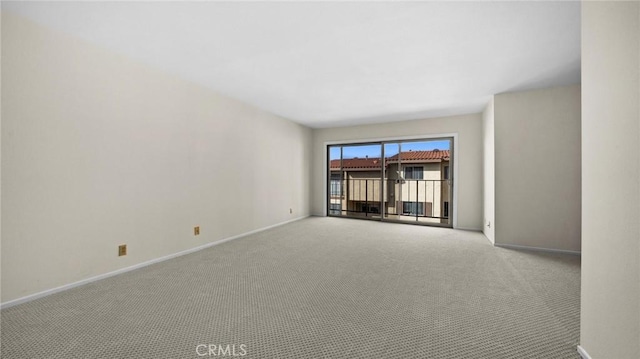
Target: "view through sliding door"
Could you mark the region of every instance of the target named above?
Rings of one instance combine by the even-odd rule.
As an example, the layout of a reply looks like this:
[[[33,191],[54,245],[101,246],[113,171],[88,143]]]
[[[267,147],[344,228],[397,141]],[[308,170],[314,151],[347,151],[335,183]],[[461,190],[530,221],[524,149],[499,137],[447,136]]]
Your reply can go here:
[[[356,144],[328,145],[328,176],[327,180],[328,194],[328,215],[443,226],[452,226],[453,162],[453,138],[448,138]]]
[[[381,158],[381,144],[358,144],[352,145],[330,146],[329,151],[329,196],[328,211],[329,215],[377,219],[381,218],[382,175]]]

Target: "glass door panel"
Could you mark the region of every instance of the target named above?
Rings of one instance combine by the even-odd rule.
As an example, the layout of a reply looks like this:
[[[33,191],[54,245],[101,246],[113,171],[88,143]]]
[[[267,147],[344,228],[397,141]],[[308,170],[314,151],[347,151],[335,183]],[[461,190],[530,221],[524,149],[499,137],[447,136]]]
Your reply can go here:
[[[381,153],[381,144],[354,144],[354,145],[329,146],[329,204],[329,215],[333,215],[362,218],[379,219],[382,213],[381,200],[382,193],[381,178],[382,174]]]
[[[452,143],[451,139],[440,139],[436,140],[412,141],[404,141],[396,144],[390,143],[384,146],[398,146],[398,154],[388,159],[387,164],[388,169],[397,173],[397,180],[395,180],[396,206],[396,215],[388,218],[406,222],[416,222],[428,224],[450,225],[449,209],[451,201],[451,186],[450,175],[451,147]]]

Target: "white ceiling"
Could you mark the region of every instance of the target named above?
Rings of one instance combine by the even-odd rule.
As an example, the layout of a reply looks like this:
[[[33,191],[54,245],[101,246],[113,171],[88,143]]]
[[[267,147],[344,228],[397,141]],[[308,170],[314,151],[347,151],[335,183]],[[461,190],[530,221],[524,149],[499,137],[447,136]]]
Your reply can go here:
[[[480,112],[492,95],[497,93],[579,83],[580,79],[580,2],[564,2],[205,2],[2,2],[2,10],[17,13],[45,25],[74,35],[284,117],[312,127],[328,127]]]

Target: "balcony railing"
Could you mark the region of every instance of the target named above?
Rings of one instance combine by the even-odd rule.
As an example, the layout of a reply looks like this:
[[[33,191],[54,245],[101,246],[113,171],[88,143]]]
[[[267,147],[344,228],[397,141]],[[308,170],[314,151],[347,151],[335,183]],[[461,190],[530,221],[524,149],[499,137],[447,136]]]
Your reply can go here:
[[[378,179],[345,179],[343,180],[332,180],[330,186],[330,206],[329,213],[332,215],[379,218],[382,214],[386,219],[408,220],[438,223],[448,223],[451,193],[451,180],[417,179],[389,179],[382,181]]]

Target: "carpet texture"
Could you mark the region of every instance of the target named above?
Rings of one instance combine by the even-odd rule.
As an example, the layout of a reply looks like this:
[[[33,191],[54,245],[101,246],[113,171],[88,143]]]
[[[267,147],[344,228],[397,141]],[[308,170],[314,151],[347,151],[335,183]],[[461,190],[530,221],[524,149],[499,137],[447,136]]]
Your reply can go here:
[[[576,349],[579,337],[580,258],[576,256],[512,250],[494,247],[480,233],[447,229],[336,218],[310,218],[218,245],[204,250],[2,310],[1,358],[196,358],[209,357],[284,358],[579,358]]]

